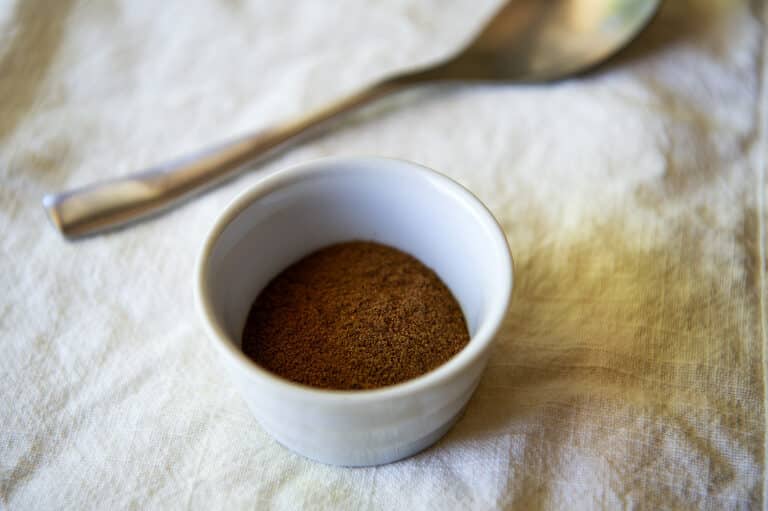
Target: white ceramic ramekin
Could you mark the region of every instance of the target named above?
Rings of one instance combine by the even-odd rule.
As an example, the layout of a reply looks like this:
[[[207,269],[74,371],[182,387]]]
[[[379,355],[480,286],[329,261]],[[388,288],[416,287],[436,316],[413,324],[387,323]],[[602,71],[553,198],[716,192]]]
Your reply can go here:
[[[513,284],[512,262],[503,230],[479,200],[451,179],[411,162],[379,158],[336,158],[313,161],[270,175],[233,201],[225,210],[206,239],[197,264],[196,301],[202,321],[227,370],[262,427],[285,446],[309,458],[333,465],[360,466],[388,463],[416,453],[438,440],[458,419],[481,378],[494,337],[507,310]],[[285,267],[321,247],[347,240],[371,240],[394,246],[413,255],[435,271],[454,293],[467,319],[471,339],[468,345],[446,364],[413,380],[381,389],[357,391],[329,391],[293,383],[264,370],[247,358],[239,349],[242,329],[253,300],[264,286]]]

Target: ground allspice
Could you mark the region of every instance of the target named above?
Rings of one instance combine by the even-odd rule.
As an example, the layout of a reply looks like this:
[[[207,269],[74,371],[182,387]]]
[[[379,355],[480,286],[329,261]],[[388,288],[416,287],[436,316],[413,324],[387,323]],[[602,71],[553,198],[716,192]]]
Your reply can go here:
[[[259,365],[289,380],[316,387],[345,390],[378,388],[409,380],[434,369],[458,353],[469,341],[468,329],[459,305],[449,290],[434,272],[413,257],[395,248],[372,242],[348,242],[330,246],[313,253],[289,267],[270,282],[253,303],[243,333],[242,350]]]

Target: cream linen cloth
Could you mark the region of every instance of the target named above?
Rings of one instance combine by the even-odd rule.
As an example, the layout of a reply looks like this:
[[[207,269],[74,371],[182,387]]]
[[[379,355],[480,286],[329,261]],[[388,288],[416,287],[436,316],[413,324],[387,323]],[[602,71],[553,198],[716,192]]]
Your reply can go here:
[[[338,129],[281,155],[240,178],[164,216],[123,231],[74,243],[65,242],[47,222],[39,202],[44,193],[117,176],[301,113],[397,69],[439,57],[459,45],[494,10],[494,0],[300,1],[17,0],[0,3],[0,333],[0,507],[10,510],[88,509],[759,509],[765,505],[765,333],[761,313],[764,294],[765,87],[762,75],[766,60],[763,2],[716,0],[668,0],[647,33],[608,66],[585,76],[547,85],[427,87],[378,102],[346,120]],[[514,301],[481,384],[463,419],[435,446],[410,459],[376,468],[350,469],[319,465],[285,450],[260,429],[219,366],[193,309],[193,264],[204,235],[224,205],[270,170],[325,155],[377,154],[413,160],[442,171],[470,188],[491,208],[506,230],[518,271]]]

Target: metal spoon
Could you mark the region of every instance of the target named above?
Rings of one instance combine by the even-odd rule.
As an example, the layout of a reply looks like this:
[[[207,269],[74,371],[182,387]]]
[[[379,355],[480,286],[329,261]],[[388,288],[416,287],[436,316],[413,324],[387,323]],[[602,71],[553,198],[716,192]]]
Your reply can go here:
[[[131,175],[44,197],[43,205],[53,223],[66,237],[75,238],[114,228],[170,207],[183,199],[235,174],[248,161],[290,141],[309,128],[371,100],[418,83],[437,81],[547,81],[580,72],[606,59],[632,40],[649,21],[656,10],[659,0],[513,0],[500,8],[478,35],[456,55],[433,66],[393,76],[322,109],[278,125],[268,130],[252,134],[197,154]]]

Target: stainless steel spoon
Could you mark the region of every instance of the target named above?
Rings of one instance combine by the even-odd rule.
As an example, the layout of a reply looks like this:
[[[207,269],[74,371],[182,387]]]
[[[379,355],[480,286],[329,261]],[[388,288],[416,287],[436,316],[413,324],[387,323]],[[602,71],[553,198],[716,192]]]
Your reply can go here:
[[[248,161],[290,141],[309,128],[371,100],[418,83],[438,81],[492,81],[527,82],[552,80],[583,71],[606,59],[632,40],[649,21],[661,0],[513,0],[500,8],[479,34],[456,55],[431,67],[410,71],[383,80],[347,98],[304,116],[280,124],[268,130],[252,134],[189,157],[167,163],[139,173],[44,197],[43,205],[53,223],[66,237],[75,238],[114,228],[170,207],[183,199],[235,174]]]

